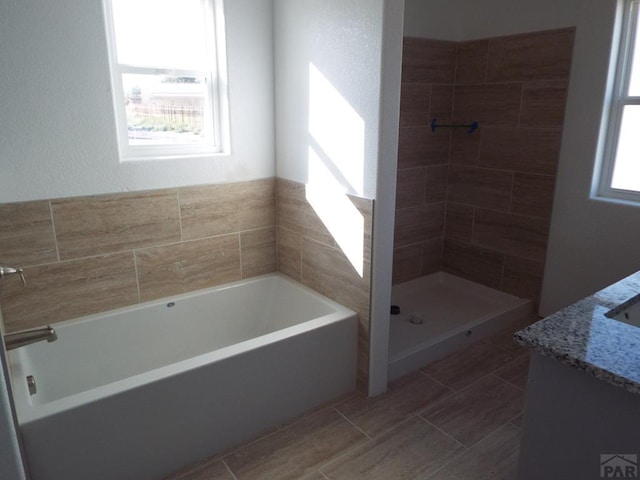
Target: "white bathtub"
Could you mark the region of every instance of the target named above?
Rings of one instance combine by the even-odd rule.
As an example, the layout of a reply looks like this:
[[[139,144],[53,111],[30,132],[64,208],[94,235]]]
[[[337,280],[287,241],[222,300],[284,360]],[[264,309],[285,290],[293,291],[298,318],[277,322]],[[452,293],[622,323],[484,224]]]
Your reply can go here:
[[[315,406],[355,389],[356,369],[357,322],[354,312],[276,273],[244,281],[56,324],[58,340],[51,343],[41,342],[9,352],[12,387],[32,480],[133,480],[158,479],[190,463],[247,440],[294,417]],[[37,394],[30,395],[25,379],[31,374],[36,380]]]

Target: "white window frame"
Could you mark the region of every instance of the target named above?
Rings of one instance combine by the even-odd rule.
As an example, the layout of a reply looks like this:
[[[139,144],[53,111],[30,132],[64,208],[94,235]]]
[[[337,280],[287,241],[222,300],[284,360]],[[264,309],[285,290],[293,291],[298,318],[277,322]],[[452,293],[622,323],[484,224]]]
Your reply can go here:
[[[206,50],[210,62],[205,70],[193,70],[174,68],[165,65],[151,66],[130,65],[118,63],[115,28],[112,11],[112,0],[103,0],[105,22],[111,77],[112,96],[119,153],[121,162],[143,160],[201,157],[228,153],[229,135],[228,106],[226,70],[226,51],[224,21],[222,0],[201,0],[206,16],[207,41]],[[206,83],[204,107],[205,111],[203,131],[206,141],[196,144],[130,145],[129,140],[122,79],[122,74],[147,74],[186,77],[196,76],[205,78]]]
[[[628,95],[635,45],[636,36],[638,32],[638,14],[640,7],[640,0],[624,0],[622,6],[622,19],[617,44],[614,44],[614,55],[617,47],[616,63],[608,120],[606,127],[605,143],[600,166],[598,170],[596,197],[602,199],[607,199],[616,201],[640,203],[640,191],[618,189],[611,187],[617,152],[618,143],[624,107],[628,105],[640,105],[640,96],[632,96]]]

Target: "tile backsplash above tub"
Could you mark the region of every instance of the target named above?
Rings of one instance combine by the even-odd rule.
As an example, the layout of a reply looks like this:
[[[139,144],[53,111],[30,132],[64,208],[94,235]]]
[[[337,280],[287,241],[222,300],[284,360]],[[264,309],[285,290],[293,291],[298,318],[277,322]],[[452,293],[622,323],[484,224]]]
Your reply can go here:
[[[6,204],[0,204],[0,263],[4,266],[45,264],[58,261],[58,257],[54,235],[50,204],[48,201],[33,201],[29,202]]]
[[[365,387],[368,376],[370,315],[370,291],[373,200],[334,192],[323,192],[320,205],[313,203],[318,201],[304,184],[279,178],[276,183],[277,255],[279,271],[358,313],[358,382],[361,387]],[[327,212],[327,205],[349,220],[336,225],[322,216]]]
[[[17,279],[6,279],[0,286],[0,297],[6,330],[10,332],[33,327],[255,276],[276,270],[275,178],[230,184],[202,186],[5,204],[0,205],[0,265],[24,268],[28,286],[24,289]]]
[[[30,267],[24,267],[24,273],[27,280],[27,288],[23,288],[20,282],[15,279],[9,279],[4,281],[0,291],[0,298],[5,326],[7,332],[40,326],[59,321],[130,305],[138,302],[136,271],[133,252],[118,253],[65,261]]]
[[[75,259],[109,253],[128,251],[143,247],[180,242],[180,219],[176,189],[71,198],[50,201],[58,251],[61,260]]]
[[[0,283],[0,303],[7,332],[30,328],[277,271],[282,273],[357,311],[359,320],[359,382],[364,385],[367,377],[368,355],[370,279],[373,200],[341,195],[343,205],[360,223],[358,261],[350,258],[310,202],[306,185],[288,180],[269,178],[245,182],[6,204],[0,204],[0,265],[24,268],[28,286],[24,289],[18,279],[10,278]]]

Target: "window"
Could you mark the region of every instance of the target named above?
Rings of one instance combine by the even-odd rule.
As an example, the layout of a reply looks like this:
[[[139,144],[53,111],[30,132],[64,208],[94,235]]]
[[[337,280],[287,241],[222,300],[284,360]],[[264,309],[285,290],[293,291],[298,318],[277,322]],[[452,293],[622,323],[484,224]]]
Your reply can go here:
[[[217,36],[216,22],[221,15],[221,0],[104,0],[112,78],[112,85],[118,142],[121,160],[129,160],[212,154],[222,152],[225,142],[225,92],[221,86],[226,84],[218,66],[223,52],[223,39]]]
[[[640,202],[640,37],[637,33],[640,0],[624,0],[622,28],[620,32],[617,61],[604,153],[598,188],[598,196],[602,197]]]

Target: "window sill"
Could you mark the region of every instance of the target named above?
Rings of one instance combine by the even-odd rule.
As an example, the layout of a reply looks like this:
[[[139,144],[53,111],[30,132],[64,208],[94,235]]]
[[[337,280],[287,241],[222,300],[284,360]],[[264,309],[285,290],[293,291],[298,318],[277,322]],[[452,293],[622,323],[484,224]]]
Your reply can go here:
[[[200,160],[213,159],[225,157],[230,157],[231,153],[228,151],[222,151],[218,152],[207,152],[187,154],[164,154],[166,155],[158,154],[141,155],[131,156],[120,156],[120,163],[130,163],[154,161],[164,161],[187,160]]]
[[[594,201],[602,202],[624,206],[628,206],[638,208],[640,208],[640,193],[638,193],[637,198],[623,198],[611,196],[607,196],[602,194],[591,195],[590,199]]]

